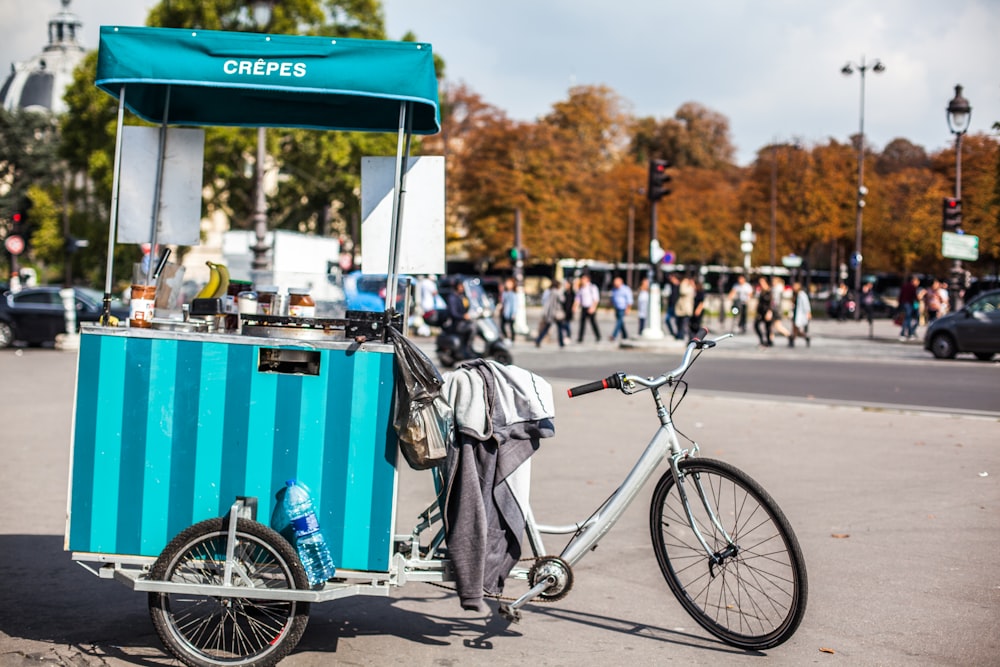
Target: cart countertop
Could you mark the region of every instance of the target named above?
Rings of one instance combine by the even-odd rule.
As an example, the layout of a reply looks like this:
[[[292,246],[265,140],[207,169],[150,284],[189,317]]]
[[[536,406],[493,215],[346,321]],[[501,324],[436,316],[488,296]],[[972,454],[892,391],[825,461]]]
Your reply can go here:
[[[310,339],[291,336],[284,337],[279,333],[263,336],[213,332],[191,332],[125,327],[112,327],[84,324],[81,328],[81,334],[92,335],[113,336],[130,338],[160,339],[262,346],[270,347],[279,346],[291,346],[310,349],[360,350],[389,353],[393,352],[393,345],[379,342],[359,342],[343,339],[343,330],[333,330],[324,336]],[[323,336],[323,331],[313,330],[317,336]]]

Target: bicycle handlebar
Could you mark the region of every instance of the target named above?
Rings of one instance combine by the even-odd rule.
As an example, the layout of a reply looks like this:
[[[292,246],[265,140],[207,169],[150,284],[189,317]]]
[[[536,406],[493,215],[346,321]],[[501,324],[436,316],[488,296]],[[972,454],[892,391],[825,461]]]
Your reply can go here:
[[[699,332],[692,337],[686,347],[680,365],[667,373],[654,378],[646,378],[619,372],[600,380],[591,382],[571,388],[567,392],[569,397],[575,397],[609,388],[619,389],[624,391],[634,385],[638,385],[647,388],[657,388],[672,381],[685,372],[693,361],[694,354],[696,350],[714,347],[718,341],[732,336],[732,334],[725,334],[714,339],[707,339],[709,333],[706,328],[702,328]]]
[[[594,381],[568,389],[568,397],[574,397],[593,392],[609,388],[621,388],[621,374],[617,373],[602,380]]]

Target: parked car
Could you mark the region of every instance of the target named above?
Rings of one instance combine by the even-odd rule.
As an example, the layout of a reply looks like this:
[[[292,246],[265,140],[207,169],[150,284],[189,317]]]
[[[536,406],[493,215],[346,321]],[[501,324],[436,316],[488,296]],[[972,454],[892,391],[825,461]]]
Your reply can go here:
[[[60,292],[61,286],[40,286],[23,289],[15,293],[8,292],[0,296],[0,348],[7,347],[18,341],[31,345],[38,345],[55,341],[58,334],[66,333],[65,310]],[[103,306],[103,294],[96,290],[83,287],[75,287],[76,314],[78,323],[99,321]],[[128,320],[129,310],[116,296],[112,302],[111,314],[122,321]]]
[[[978,359],[986,361],[992,359],[993,355],[1000,352],[1000,290],[993,290],[984,293],[973,299],[958,311],[939,318],[930,323],[925,333],[924,348],[933,353],[935,357],[945,359],[953,358],[960,353],[973,353]]]
[[[364,274],[359,271],[354,271],[343,276],[343,285],[346,301],[346,310],[380,312],[385,311],[385,302],[387,282],[387,274]],[[398,312],[403,312],[405,305],[405,301],[413,281],[407,276],[399,276],[398,281],[396,299],[396,308]]]

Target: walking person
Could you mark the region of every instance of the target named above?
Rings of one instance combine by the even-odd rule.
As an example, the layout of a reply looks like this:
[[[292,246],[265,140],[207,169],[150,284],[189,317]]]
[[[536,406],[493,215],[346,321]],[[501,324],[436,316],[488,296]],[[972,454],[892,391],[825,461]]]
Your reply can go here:
[[[701,280],[694,280],[693,312],[689,323],[688,332],[688,336],[690,340],[701,330],[705,303],[705,293],[703,284]]]
[[[902,285],[899,295],[899,305],[902,317],[902,327],[899,335],[902,342],[916,338],[916,331],[919,319],[920,305],[922,294],[919,284],[919,277],[913,274],[907,282]]]
[[[625,317],[630,311],[633,304],[633,293],[630,287],[624,283],[624,281],[620,276],[613,279],[613,286],[611,296],[612,305],[615,311],[616,321],[611,337],[612,342],[616,340],[620,333],[622,341],[628,338],[625,322]]]
[[[650,303],[649,278],[643,278],[641,281],[636,301],[638,318],[638,335],[642,335],[649,317],[649,305]]]
[[[747,280],[746,276],[740,275],[730,292],[729,297],[732,302],[740,334],[745,334],[747,327],[747,311],[749,302],[753,294],[753,287]]]
[[[923,304],[926,324],[928,324],[934,321],[940,315],[942,308],[942,304],[939,291],[940,283],[937,279],[934,279],[931,287],[925,290],[923,294]]]
[[[788,331],[782,322],[783,316],[783,306],[784,290],[785,284],[783,279],[779,277],[774,277],[772,283],[772,291],[771,306],[773,311],[771,324],[772,338],[776,335],[781,335],[787,337],[791,337],[791,332]]]
[[[684,340],[689,333],[690,319],[694,313],[694,303],[695,289],[694,282],[690,276],[685,276],[680,282],[676,290],[678,294],[674,308],[675,323],[676,329],[675,338],[679,340]]]
[[[754,324],[754,328],[759,340],[760,347],[764,348],[773,346],[771,332],[771,320],[773,316],[772,302],[772,293],[769,282],[765,276],[760,276],[758,280],[758,299]]]
[[[500,296],[500,305],[501,333],[513,343],[516,337],[514,327],[514,323],[517,313],[517,298],[515,282],[513,278],[508,278],[504,283]]]
[[[564,330],[560,323],[565,317],[564,301],[565,297],[565,290],[559,282],[552,282],[542,294],[542,304],[541,319],[535,344],[538,348],[546,336],[551,326],[555,323],[557,332],[559,348],[565,347]]]
[[[430,324],[436,321],[436,312],[438,308],[438,291],[436,282],[432,276],[428,275],[424,275],[417,283],[417,300],[419,307],[419,319],[417,331],[417,335],[422,336],[429,336],[431,333]]]
[[[858,305],[861,309],[861,312],[868,324],[869,338],[874,338],[874,313],[875,303],[874,282],[867,281],[862,285],[861,294]]]
[[[600,295],[598,287],[592,283],[589,274],[584,274],[580,280],[580,286],[575,297],[576,309],[580,312],[578,342],[582,344],[588,321],[594,334],[596,342],[600,342],[601,338],[599,327],[596,320],[596,314],[599,303]]]
[[[792,329],[789,339],[789,347],[794,347],[796,338],[801,337],[805,339],[806,347],[810,346],[811,340],[808,334],[808,326],[811,319],[811,303],[807,291],[803,289],[801,283],[795,282],[793,285],[793,296]]]
[[[564,313],[562,318],[557,320],[557,324],[566,342],[572,342],[571,327],[571,323],[575,306],[575,295],[574,282],[566,278],[563,282],[563,295],[562,302]]]
[[[666,286],[666,295],[667,301],[666,306],[665,323],[669,332],[672,337],[677,338],[680,336],[676,321],[676,304],[679,297],[679,292],[680,280],[676,274],[671,273],[668,278],[668,283]]]

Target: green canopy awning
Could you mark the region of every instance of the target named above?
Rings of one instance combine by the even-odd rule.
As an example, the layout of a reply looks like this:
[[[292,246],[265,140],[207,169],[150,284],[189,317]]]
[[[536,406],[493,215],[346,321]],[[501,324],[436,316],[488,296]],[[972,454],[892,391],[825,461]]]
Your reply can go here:
[[[151,122],[184,125],[256,126],[389,132],[399,131],[400,102],[412,102],[412,133],[433,134],[440,130],[437,86],[431,45],[424,43],[162,28],[101,26],[96,85],[117,98],[125,85],[125,106],[136,115]]]

